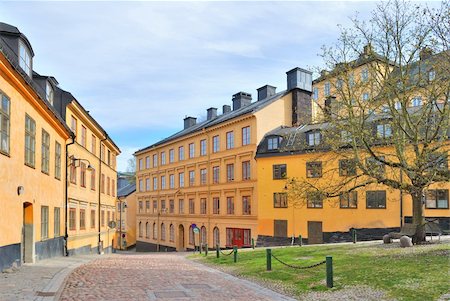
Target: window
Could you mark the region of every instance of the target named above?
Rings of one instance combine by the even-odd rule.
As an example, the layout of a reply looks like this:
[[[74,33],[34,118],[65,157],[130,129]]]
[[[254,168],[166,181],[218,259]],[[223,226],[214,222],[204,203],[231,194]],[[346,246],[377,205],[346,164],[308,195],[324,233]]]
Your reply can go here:
[[[145,202],[145,212],[150,212],[150,201],[148,200],[146,201]]]
[[[95,155],[96,153],[96,139],[95,135],[92,134],[91,139],[91,153]]]
[[[35,147],[36,137],[35,139],[36,131],[36,126],[35,122],[30,116],[26,115],[25,120],[25,164],[29,166],[34,167],[35,165]]]
[[[9,154],[10,141],[10,102],[9,98],[0,92],[1,101],[0,104],[0,152],[2,152],[6,154]]]
[[[234,213],[234,198],[232,197],[227,197],[227,214],[229,215],[233,215]]]
[[[47,80],[46,87],[46,100],[52,105],[53,105],[53,101],[54,95],[53,89],[50,83]]]
[[[204,185],[207,183],[207,170],[205,169],[201,169],[200,172],[200,176],[201,184]]]
[[[138,206],[138,211],[140,214],[143,210],[143,201],[139,201]]]
[[[161,200],[161,211],[164,212],[166,211],[166,204],[165,200]]]
[[[220,214],[220,199],[218,197],[214,197],[213,200],[213,214]]]
[[[55,178],[57,179],[61,179],[61,144],[55,141]]]
[[[220,233],[218,228],[216,227],[214,227],[213,232],[213,245],[215,246],[219,246],[220,244]]]
[[[394,105],[394,106],[396,110],[400,110],[402,107],[401,102],[400,101],[396,101]]]
[[[190,143],[189,146],[189,158],[194,158],[195,156],[195,145],[194,143]]]
[[[72,230],[76,230],[76,208],[69,208],[69,229]]]
[[[175,231],[174,226],[173,224],[170,224],[169,229],[169,240],[172,242],[174,242],[175,235]]]
[[[150,168],[150,156],[146,156],[145,159],[145,168],[148,169]],[[138,160],[140,161],[140,170],[141,168],[141,160],[143,159]]]
[[[307,200],[307,208],[323,208],[323,197],[321,193],[315,191],[313,192],[309,192],[306,194]]]
[[[161,176],[161,189],[166,189],[166,176]]]
[[[391,125],[389,124],[378,124],[376,129],[377,133],[377,137],[380,138],[384,139],[388,138],[392,136],[392,132]]]
[[[142,157],[140,160],[139,158],[139,170],[143,170],[144,168],[143,161]]]
[[[248,126],[242,128],[242,145],[249,145],[250,143],[250,127]]]
[[[29,50],[22,41],[21,39],[19,42],[19,65],[31,79],[32,75],[32,58],[31,54]]]
[[[86,148],[87,144],[87,132],[86,127],[82,125],[81,128],[81,145]]]
[[[145,237],[148,238],[150,237],[150,226],[149,222],[146,222],[145,227]]]
[[[49,210],[48,206],[41,206],[41,240],[46,239],[48,238],[48,234],[49,218]]]
[[[341,159],[343,160],[339,160],[339,175],[342,176],[352,176],[356,175],[356,161],[351,159]]]
[[[174,161],[174,149],[170,149],[169,152],[169,163],[173,163]]]
[[[138,234],[140,238],[141,237],[142,239],[143,235],[143,229],[142,222],[139,222],[138,230]]]
[[[158,181],[157,177],[153,177],[153,189],[155,192],[158,188]]]
[[[207,203],[206,198],[201,198],[200,201],[200,214],[206,214],[207,212]]]
[[[60,209],[59,207],[55,207],[54,210],[54,238],[56,238],[60,236]]]
[[[81,162],[80,165],[80,183],[81,187],[86,187],[86,167],[85,163]]]
[[[373,157],[369,157],[367,158],[366,159],[366,169],[367,169],[373,174],[384,174],[385,170],[385,165],[381,162],[377,160]],[[384,156],[379,156],[380,161],[381,160],[384,160]]]
[[[46,174],[49,174],[49,170],[50,150],[50,135],[44,130],[42,130],[42,145],[41,164],[41,171]]]
[[[364,94],[363,92],[362,99],[364,101],[368,101],[369,99],[369,93],[365,92]]]
[[[226,165],[227,173],[227,182],[230,182],[234,180],[234,164],[228,164]]]
[[[429,81],[433,81],[434,80],[436,76],[436,72],[434,70],[430,70],[428,73],[428,79]]]
[[[101,226],[104,227],[105,225],[105,210],[101,210]]]
[[[287,175],[287,165],[285,164],[276,164],[278,165],[273,165],[273,179],[286,179]]]
[[[352,87],[356,84],[355,83],[354,74],[350,74],[349,77],[349,86]]]
[[[341,90],[343,86],[343,80],[340,78],[338,78],[336,82],[336,88],[339,90]]]
[[[319,88],[315,87],[313,89],[313,100],[316,100],[317,102],[318,98],[318,89]]]
[[[280,137],[271,137],[267,139],[267,146],[268,150],[278,150],[279,148]]]
[[[231,246],[233,242],[233,230],[235,229],[230,228],[226,228],[226,244],[227,246]]]
[[[103,173],[101,176],[101,193],[105,193],[105,176]]]
[[[146,178],[145,181],[145,189],[146,191],[150,191],[151,187],[150,186],[150,178]]]
[[[250,215],[251,213],[251,203],[250,196],[243,196],[242,199],[242,214],[245,215]]]
[[[153,213],[158,213],[158,204],[157,200],[153,200]]]
[[[185,186],[184,183],[184,172],[180,173],[179,174],[179,187],[183,187]]]
[[[349,192],[345,192],[340,194],[339,196],[340,204],[340,208],[357,208],[357,191],[353,191]]]
[[[307,133],[306,138],[307,136],[307,144],[310,146],[315,146],[320,144],[321,140],[321,135],[320,131],[315,131]]]
[[[158,165],[158,156],[159,155],[155,154],[153,156],[153,168],[157,167]]]
[[[411,102],[411,104],[413,107],[417,107],[422,105],[422,98],[420,97],[414,97]]]
[[[158,229],[156,223],[153,223],[153,239],[157,239],[158,235]]]
[[[80,230],[84,230],[86,228],[85,225],[85,217],[86,217],[85,213],[85,209],[80,209]]]
[[[319,162],[307,162],[306,165],[306,174],[307,178],[317,178],[322,177],[322,162],[318,161]]]
[[[178,208],[179,210],[179,214],[184,214],[184,201],[183,199],[179,199],[179,204]]]
[[[189,172],[189,186],[194,186],[195,184],[195,172],[196,171],[192,170],[190,171]]]
[[[386,207],[386,191],[382,190],[379,191],[366,191],[366,207],[369,209],[385,209]]]
[[[349,131],[343,130],[341,132],[341,141],[344,143],[348,143],[352,142],[352,135]]]
[[[190,245],[194,245],[195,244],[194,231],[193,227],[191,225],[189,228],[189,243]]]
[[[74,134],[77,135],[77,119],[73,116],[71,116],[71,129]]]
[[[95,190],[96,184],[96,182],[95,184],[96,180],[95,169],[92,168],[90,172],[91,172],[91,190]]]
[[[144,186],[143,179],[139,179],[139,192],[143,192],[145,191]]]
[[[207,231],[205,226],[202,226],[200,230],[200,242],[202,245],[207,244]]]
[[[234,132],[232,131],[226,133],[226,145],[227,149],[233,149],[234,147]]]
[[[330,96],[330,83],[328,82],[327,81],[324,85],[324,95],[325,97]]]
[[[274,208],[286,208],[288,207],[287,198],[287,193],[275,193],[273,194]]]
[[[369,78],[369,72],[367,68],[366,68],[362,70],[361,75],[361,81],[363,82],[367,82]]]
[[[160,156],[161,154],[161,165],[165,165],[166,163],[166,154],[165,152],[161,152]]]
[[[448,209],[449,207],[449,190],[447,189],[436,189],[434,190],[427,190],[425,194],[425,207],[428,209]]]
[[[170,200],[169,201],[169,213],[173,214],[175,211],[175,207],[174,200],[172,199]]]
[[[170,175],[169,176],[169,188],[172,189],[175,187],[175,180],[174,176],[176,175],[172,174]]]
[[[246,161],[242,162],[242,179],[245,180],[249,180],[251,176],[250,173],[250,161]]]
[[[185,147],[181,146],[179,148],[179,161],[186,159],[184,157],[184,148]]]
[[[213,183],[215,183],[216,184],[220,182],[220,171],[219,166],[214,166],[213,169]]]
[[[215,153],[219,151],[220,149],[219,140],[219,136],[215,136],[211,139],[213,139],[213,153]]]
[[[194,199],[189,199],[189,214],[195,214],[195,204]]]
[[[91,209],[90,222],[91,220],[91,228],[95,228],[96,216],[96,211],[95,209]]]
[[[205,140],[201,140],[200,143],[200,154],[201,156],[205,156],[207,151],[206,144],[206,140],[204,139]]]
[[[164,241],[165,241],[166,235],[166,228],[164,223],[162,223],[161,226],[161,240]]]
[[[74,164],[70,164],[70,183],[76,184],[77,175],[76,168]]]

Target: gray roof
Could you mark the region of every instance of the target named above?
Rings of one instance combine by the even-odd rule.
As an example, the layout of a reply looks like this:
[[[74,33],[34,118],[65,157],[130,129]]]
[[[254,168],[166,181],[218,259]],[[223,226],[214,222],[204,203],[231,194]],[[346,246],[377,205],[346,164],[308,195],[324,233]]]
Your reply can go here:
[[[289,91],[281,91],[272,96],[266,98],[252,103],[239,109],[220,115],[215,118],[198,123],[186,129],[184,129],[164,139],[149,146],[139,150],[135,152],[135,155],[139,153],[152,148],[174,140],[181,137],[197,132],[201,131],[202,129],[211,127],[230,120],[241,116],[249,113],[253,113],[258,111],[291,92]]]
[[[117,191],[117,197],[126,197],[131,194],[135,192],[136,190],[136,184],[134,183],[121,188]]]

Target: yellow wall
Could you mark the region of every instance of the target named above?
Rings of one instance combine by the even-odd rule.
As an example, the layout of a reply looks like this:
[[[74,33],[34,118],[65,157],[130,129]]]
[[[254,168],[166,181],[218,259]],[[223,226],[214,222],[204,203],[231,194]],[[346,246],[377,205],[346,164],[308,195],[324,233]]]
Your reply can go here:
[[[125,233],[125,237],[123,240],[122,245],[127,247],[127,248],[136,244],[136,219],[137,205],[136,192],[133,193],[125,197],[120,198],[117,202],[116,209],[117,228],[116,237],[114,242],[116,248],[119,248],[120,242],[120,233],[119,229],[120,225],[120,217],[122,220],[124,225],[121,233]],[[126,208],[124,208],[121,216],[119,210],[120,206],[119,203],[122,202],[126,204]]]

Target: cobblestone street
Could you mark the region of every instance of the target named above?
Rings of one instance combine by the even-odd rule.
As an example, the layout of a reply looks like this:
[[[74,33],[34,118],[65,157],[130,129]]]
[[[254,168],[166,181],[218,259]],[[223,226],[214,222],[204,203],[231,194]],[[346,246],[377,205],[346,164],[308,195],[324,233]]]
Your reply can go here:
[[[95,260],[76,269],[69,277],[62,292],[61,299],[65,301],[75,300],[171,300],[263,300],[293,300],[248,281],[239,279],[229,275],[188,260],[180,254],[171,253],[169,254],[123,254]]]

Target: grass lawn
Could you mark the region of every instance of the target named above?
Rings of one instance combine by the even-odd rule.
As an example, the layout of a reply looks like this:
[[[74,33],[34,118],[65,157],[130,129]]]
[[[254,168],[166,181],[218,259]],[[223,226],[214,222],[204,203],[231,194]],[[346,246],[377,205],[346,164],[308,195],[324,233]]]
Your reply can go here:
[[[293,294],[299,296],[305,293],[316,291],[339,290],[350,286],[369,286],[375,289],[385,291],[386,297],[401,300],[437,300],[442,295],[450,292],[450,243],[417,246],[402,249],[395,243],[390,245],[374,244],[358,244],[309,246],[281,248],[272,249],[272,253],[283,261],[296,266],[307,266],[325,260],[325,256],[329,255],[333,257],[334,289],[327,289],[325,280],[326,276],[325,265],[305,270],[298,270],[284,266],[272,258],[272,271],[266,271],[266,253],[265,249],[257,250],[246,250],[238,253],[238,262],[233,264],[233,256],[221,256],[217,260],[215,251],[210,251],[207,258],[203,255],[195,255],[190,258],[215,266],[236,275],[284,286]]]

